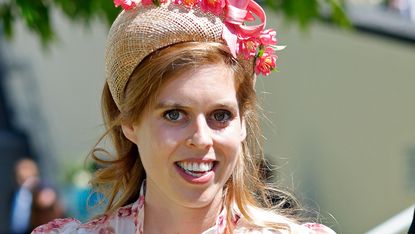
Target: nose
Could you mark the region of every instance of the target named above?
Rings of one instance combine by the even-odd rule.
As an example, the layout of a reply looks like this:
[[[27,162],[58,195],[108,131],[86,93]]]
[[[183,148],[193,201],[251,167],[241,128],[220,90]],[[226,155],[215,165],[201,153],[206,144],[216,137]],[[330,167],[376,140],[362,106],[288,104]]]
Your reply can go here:
[[[193,147],[200,149],[207,149],[212,146],[213,142],[211,130],[204,116],[198,116],[194,122],[193,125],[192,132],[190,136],[187,140],[187,145]]]

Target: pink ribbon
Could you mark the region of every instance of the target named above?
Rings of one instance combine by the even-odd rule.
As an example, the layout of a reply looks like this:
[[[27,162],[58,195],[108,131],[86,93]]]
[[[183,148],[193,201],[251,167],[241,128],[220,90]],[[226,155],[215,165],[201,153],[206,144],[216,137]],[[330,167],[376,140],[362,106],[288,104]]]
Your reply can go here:
[[[264,11],[260,5],[252,0],[227,0],[227,10],[225,18],[225,25],[223,29],[222,37],[226,42],[232,53],[236,58],[237,44],[238,37],[251,37],[258,36],[265,27],[266,21],[266,16]],[[261,23],[258,25],[254,25],[250,26],[244,25],[244,21],[254,21],[255,19],[253,15],[256,15],[259,19]]]

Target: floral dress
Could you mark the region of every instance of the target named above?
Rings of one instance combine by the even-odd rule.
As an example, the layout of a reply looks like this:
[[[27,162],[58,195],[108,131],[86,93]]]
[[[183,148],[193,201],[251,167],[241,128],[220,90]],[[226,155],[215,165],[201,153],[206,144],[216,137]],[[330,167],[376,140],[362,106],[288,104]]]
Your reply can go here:
[[[79,221],[73,218],[57,219],[40,226],[33,230],[32,234],[116,234],[143,234],[144,226],[144,205],[145,201],[143,189],[144,185],[141,188],[139,199],[132,204],[120,208],[111,214],[101,216],[88,222],[83,224]],[[321,224],[309,223],[301,225],[293,223],[287,223],[291,229],[291,233],[312,234],[335,234],[335,232],[329,228]],[[286,231],[277,232],[264,229],[262,230],[252,230],[249,225],[241,214],[237,212],[233,212],[233,218],[232,220],[235,234],[244,233],[256,233],[261,234],[270,233],[289,233]],[[202,233],[203,234],[223,234],[226,226],[226,218],[227,213],[226,209],[223,209],[217,218],[215,225]]]

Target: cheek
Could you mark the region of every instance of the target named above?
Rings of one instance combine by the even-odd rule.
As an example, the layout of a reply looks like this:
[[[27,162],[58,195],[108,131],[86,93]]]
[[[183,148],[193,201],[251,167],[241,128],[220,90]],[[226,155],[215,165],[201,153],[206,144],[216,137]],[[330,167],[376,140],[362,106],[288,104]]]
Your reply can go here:
[[[182,133],[176,129],[160,124],[154,123],[147,126],[145,133],[140,136],[141,139],[139,147],[141,157],[146,157],[159,158],[159,160],[166,160],[182,139]]]
[[[226,155],[227,157],[236,158],[241,148],[241,128],[239,122],[235,124],[233,125],[235,126],[231,126],[224,131],[216,133],[217,137],[217,142],[219,142],[222,147],[222,149]]]
[[[153,143],[157,149],[161,149],[172,150],[178,146],[186,137],[184,136],[186,135],[184,130],[169,126],[164,125],[160,125],[153,128],[153,133],[155,139]]]
[[[229,145],[237,145],[241,143],[243,133],[241,124],[239,120],[234,120],[227,128],[217,132],[219,136],[220,137],[227,142],[228,142]]]

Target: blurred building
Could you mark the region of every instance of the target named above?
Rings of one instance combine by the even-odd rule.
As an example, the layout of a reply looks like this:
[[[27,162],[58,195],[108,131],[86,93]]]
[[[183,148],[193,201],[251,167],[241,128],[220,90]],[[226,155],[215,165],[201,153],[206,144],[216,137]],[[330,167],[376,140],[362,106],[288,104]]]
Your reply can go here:
[[[308,32],[302,33],[281,23],[282,19],[270,13],[269,24],[278,29],[280,43],[289,46],[280,53],[279,72],[257,81],[257,88],[265,107],[264,112],[270,121],[264,120],[266,142],[265,151],[277,165],[277,176],[284,184],[294,188],[298,196],[321,213],[322,221],[341,233],[362,233],[377,225],[415,202],[415,156],[412,149],[415,145],[415,109],[413,105],[415,98],[415,44],[358,32],[341,30],[328,24],[319,23],[312,25]],[[40,158],[40,164],[48,178],[57,180],[74,161],[82,161],[103,130],[99,107],[101,90],[104,83],[104,50],[107,27],[98,21],[86,29],[69,22],[56,12],[53,17],[55,26],[58,30],[59,41],[45,51],[35,37],[18,25],[15,39],[10,42],[3,41],[2,51],[9,69],[6,84],[9,98],[16,113],[16,124],[26,129]]]

